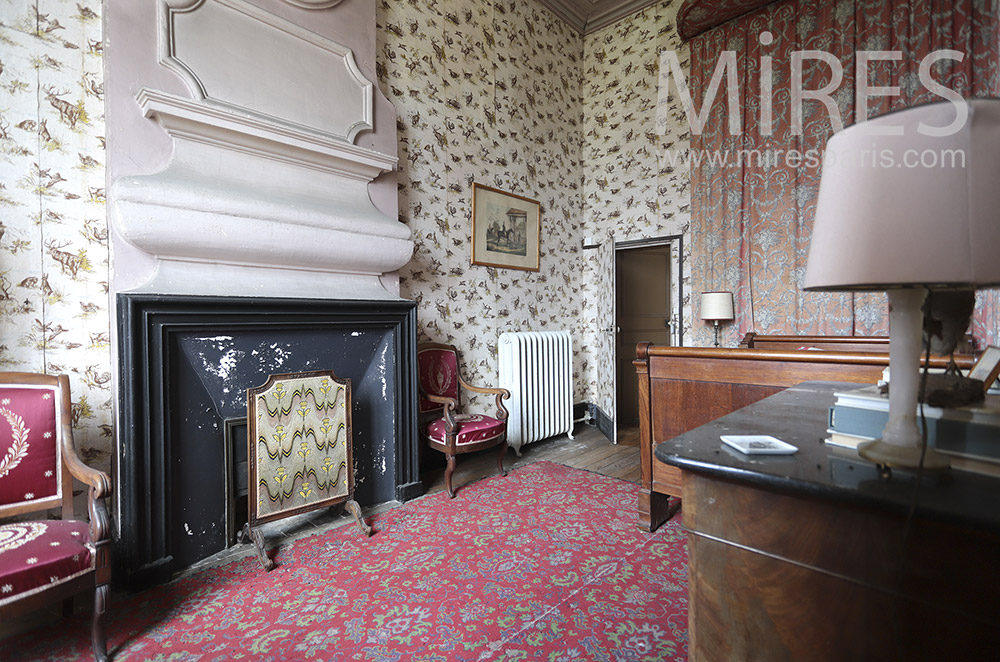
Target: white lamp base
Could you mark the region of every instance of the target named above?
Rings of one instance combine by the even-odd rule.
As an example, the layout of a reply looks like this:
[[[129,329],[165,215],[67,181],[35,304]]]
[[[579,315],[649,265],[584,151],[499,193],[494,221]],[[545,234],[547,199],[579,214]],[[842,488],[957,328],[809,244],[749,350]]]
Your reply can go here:
[[[880,439],[859,445],[858,452],[861,457],[880,465],[899,468],[916,469],[921,463],[923,436],[917,424],[917,409],[920,380],[920,358],[923,316],[921,306],[926,296],[925,289],[889,289],[890,319],[890,364],[889,419]],[[950,465],[948,458],[934,449],[927,448],[922,467],[933,470],[947,469]]]
[[[878,439],[860,443],[857,450],[860,456],[878,465],[893,467],[914,469],[920,466],[920,459],[921,451],[920,447],[900,446]],[[924,457],[923,468],[929,470],[944,470],[950,467],[949,457],[932,448],[928,448]]]

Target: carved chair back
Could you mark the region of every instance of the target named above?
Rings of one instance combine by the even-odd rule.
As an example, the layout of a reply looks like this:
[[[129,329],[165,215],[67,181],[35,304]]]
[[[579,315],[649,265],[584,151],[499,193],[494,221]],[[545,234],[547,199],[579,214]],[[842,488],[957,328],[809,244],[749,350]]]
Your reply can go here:
[[[70,424],[70,408],[68,388],[63,389],[57,377],[19,373],[0,373],[0,518],[61,507],[63,519],[73,518],[72,479],[60,443],[63,439],[62,426]]]
[[[420,394],[419,412],[421,415],[438,412],[443,408],[442,404],[433,402],[426,397],[427,394],[455,399],[460,406],[460,390],[458,352],[454,346],[436,343],[423,343],[418,346],[418,375]]]

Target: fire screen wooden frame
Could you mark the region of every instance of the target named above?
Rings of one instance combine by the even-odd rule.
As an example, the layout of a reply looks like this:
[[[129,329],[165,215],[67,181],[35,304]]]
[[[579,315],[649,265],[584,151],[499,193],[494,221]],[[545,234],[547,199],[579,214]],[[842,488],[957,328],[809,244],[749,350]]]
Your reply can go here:
[[[270,571],[274,562],[266,555],[259,525],[322,508],[344,504],[367,536],[372,532],[361,517],[360,507],[353,497],[354,491],[351,415],[351,381],[338,379],[332,370],[271,375],[264,384],[247,390],[248,496],[248,521],[242,532],[242,540],[253,540],[263,567]]]

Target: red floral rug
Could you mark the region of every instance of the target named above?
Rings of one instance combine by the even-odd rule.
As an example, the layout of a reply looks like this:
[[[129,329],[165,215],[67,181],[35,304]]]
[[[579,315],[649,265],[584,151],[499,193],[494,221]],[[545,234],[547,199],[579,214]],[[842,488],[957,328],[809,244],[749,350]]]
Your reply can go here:
[[[375,534],[366,540],[354,526],[345,526],[280,547],[273,572],[264,573],[253,556],[111,603],[108,622],[109,643],[115,661],[162,660],[230,661],[234,660],[415,662],[544,660],[548,662],[685,660],[687,656],[686,541],[678,522],[672,520],[651,535],[636,526],[636,485],[547,462],[541,462],[463,487],[453,501],[443,493],[421,498],[372,518]],[[0,643],[2,660],[93,660],[89,644],[89,618],[80,617],[46,630],[41,637],[37,631]]]

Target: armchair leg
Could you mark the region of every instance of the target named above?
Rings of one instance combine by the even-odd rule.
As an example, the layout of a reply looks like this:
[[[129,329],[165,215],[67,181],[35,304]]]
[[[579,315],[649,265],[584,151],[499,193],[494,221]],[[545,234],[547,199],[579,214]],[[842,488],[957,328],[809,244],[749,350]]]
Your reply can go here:
[[[503,465],[503,461],[507,451],[508,445],[505,439],[500,445],[497,460],[500,475],[505,477],[507,473]]]
[[[454,471],[456,462],[454,454],[446,454],[447,460],[447,465],[445,473],[445,482],[447,491],[450,498],[455,498],[455,492],[452,486],[452,475]]]
[[[109,584],[96,586],[92,622],[92,644],[94,656],[97,662],[107,662],[108,658],[106,636],[103,619],[106,610],[109,594]]]

